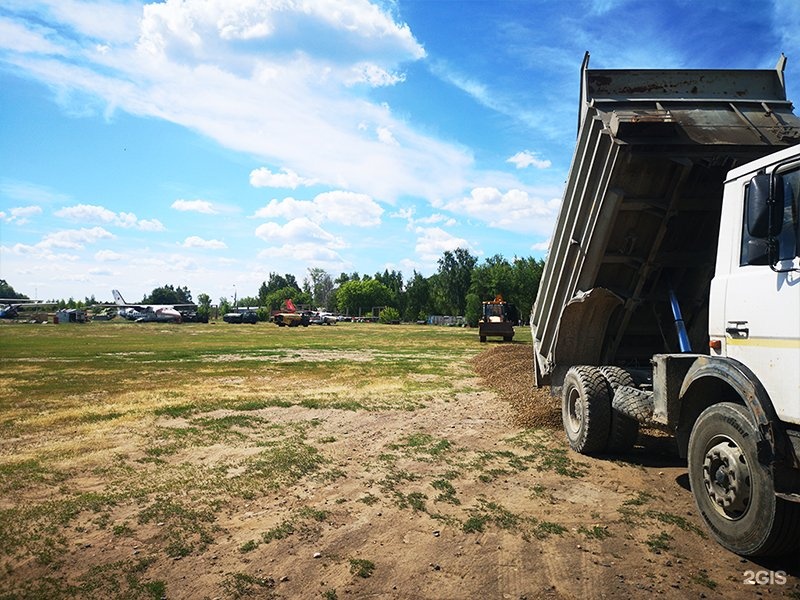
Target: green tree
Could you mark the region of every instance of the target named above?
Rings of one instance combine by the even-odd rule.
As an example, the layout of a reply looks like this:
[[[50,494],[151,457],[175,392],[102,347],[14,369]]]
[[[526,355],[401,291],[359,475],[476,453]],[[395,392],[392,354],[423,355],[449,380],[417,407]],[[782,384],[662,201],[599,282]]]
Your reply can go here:
[[[379,306],[386,306],[391,299],[391,290],[375,279],[370,279],[366,280],[351,280],[341,285],[337,292],[338,311],[354,315],[359,314],[359,309],[369,309]]]
[[[405,321],[414,321],[419,320],[420,314],[428,314],[431,310],[430,281],[415,270],[412,277],[409,281],[403,294],[405,302],[403,313]]]
[[[519,312],[520,319],[524,322],[529,321],[532,306],[537,294],[540,283],[545,262],[543,259],[527,258],[515,258],[512,265],[512,291],[507,299],[516,306]]]
[[[473,269],[478,259],[471,255],[468,250],[459,247],[454,251],[445,251],[442,257],[438,262],[439,283],[448,313],[455,315],[464,315],[466,296],[470,287]]]
[[[300,292],[301,288],[298,284],[295,276],[291,274],[286,274],[282,276],[273,272],[269,273],[268,281],[263,283],[259,290],[259,297],[263,302],[268,295],[280,289],[291,287]]]
[[[262,282],[258,292],[259,306],[264,306],[266,303],[266,299],[270,291],[268,287],[266,282]]]
[[[211,297],[207,294],[201,292],[198,296],[198,311],[197,309],[198,314],[208,319],[211,315]]]
[[[267,297],[264,306],[271,311],[277,310],[281,310],[283,305],[287,299],[291,299],[295,306],[299,309],[301,305],[306,305],[311,304],[311,296],[307,292],[303,292],[293,286],[288,286],[271,292]]]
[[[494,255],[473,269],[470,291],[478,296],[482,300],[490,300],[499,294],[508,301],[514,289],[513,267],[507,260],[500,255]]]
[[[330,300],[331,295],[334,289],[334,283],[330,275],[323,268],[309,268],[308,271],[310,279],[310,288],[313,299],[314,306],[319,307],[323,307],[327,310],[331,307]]]
[[[351,280],[351,279],[360,280],[358,273],[353,273],[352,276],[346,273],[342,272],[334,281],[335,286],[340,286],[345,283]]]
[[[476,327],[481,316],[482,301],[478,295],[474,293],[470,293],[466,295],[465,319],[469,327]]]
[[[385,324],[400,323],[400,314],[398,310],[392,307],[387,307],[380,311],[379,316],[379,321]]]
[[[244,296],[246,297],[239,298],[237,304],[241,307],[257,307],[261,305],[260,298],[251,296]]]
[[[193,304],[191,293],[187,287],[174,287],[171,285],[166,285],[155,289],[148,295],[144,296],[142,303],[147,304]]]
[[[29,299],[26,295],[22,294],[16,292],[12,286],[8,284],[6,280],[0,278],[0,298],[7,299],[16,299],[25,300]]]

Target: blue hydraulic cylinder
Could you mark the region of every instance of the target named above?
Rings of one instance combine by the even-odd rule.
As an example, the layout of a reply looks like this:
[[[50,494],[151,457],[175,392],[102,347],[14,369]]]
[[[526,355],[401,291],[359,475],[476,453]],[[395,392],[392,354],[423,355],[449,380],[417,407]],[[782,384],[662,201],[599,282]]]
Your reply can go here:
[[[671,287],[669,290],[670,303],[673,315],[678,338],[680,351],[683,353],[691,353],[692,350],[685,324],[682,315],[677,297],[673,289]]]

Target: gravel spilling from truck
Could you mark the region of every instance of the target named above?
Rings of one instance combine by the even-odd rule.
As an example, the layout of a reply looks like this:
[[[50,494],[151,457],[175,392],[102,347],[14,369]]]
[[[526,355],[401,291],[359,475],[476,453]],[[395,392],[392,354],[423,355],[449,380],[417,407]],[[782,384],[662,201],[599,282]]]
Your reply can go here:
[[[475,356],[472,360],[475,371],[487,386],[495,390],[502,399],[510,404],[515,424],[522,427],[560,429],[561,425],[560,399],[551,395],[548,388],[535,388],[533,378],[533,358],[530,344],[504,344],[495,346]]]

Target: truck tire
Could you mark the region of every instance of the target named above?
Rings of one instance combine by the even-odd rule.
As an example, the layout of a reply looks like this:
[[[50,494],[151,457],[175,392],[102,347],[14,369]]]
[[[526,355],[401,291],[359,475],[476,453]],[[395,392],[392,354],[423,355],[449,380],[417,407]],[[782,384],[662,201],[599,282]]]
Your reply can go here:
[[[690,484],[697,508],[714,537],[723,547],[743,556],[759,556],[784,554],[800,547],[800,505],[775,496],[774,484],[770,468],[758,462],[756,444],[760,436],[746,407],[732,403],[717,403],[702,412],[693,426],[688,445],[688,468]]]
[[[611,412],[609,437],[607,447],[608,452],[621,454],[630,450],[634,445],[638,437],[639,422],[621,410],[616,399],[623,400],[623,396],[616,394],[615,390],[621,386],[636,387],[633,378],[624,368],[613,366],[605,366],[600,369],[609,387],[609,393],[611,397]]]
[[[583,454],[602,453],[606,448],[609,437],[611,414],[611,404],[608,383],[599,368],[591,366],[576,366],[570,368],[565,377],[562,390],[562,420],[567,439],[572,449]]]

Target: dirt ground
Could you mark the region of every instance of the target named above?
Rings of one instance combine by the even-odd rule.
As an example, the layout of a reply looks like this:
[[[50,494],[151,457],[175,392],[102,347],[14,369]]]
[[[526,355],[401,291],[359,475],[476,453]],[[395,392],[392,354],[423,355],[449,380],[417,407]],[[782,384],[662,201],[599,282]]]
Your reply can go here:
[[[431,599],[638,598],[657,594],[666,598],[750,598],[754,596],[800,598],[800,563],[796,557],[757,563],[730,554],[708,538],[688,488],[685,466],[673,450],[670,440],[653,432],[643,432],[634,452],[628,457],[587,458],[569,451],[560,428],[559,401],[533,388],[529,344],[492,344],[472,361],[473,376],[460,380],[454,402],[430,399],[424,409],[405,411],[368,411],[267,407],[258,414],[277,423],[316,420],[308,439],[322,450],[331,470],[323,477],[304,477],[296,484],[221,507],[215,524],[227,534],[202,552],[172,559],[161,554],[147,565],[147,578],[166,582],[166,598],[376,598]],[[120,564],[146,554],[164,524],[152,521],[137,529],[134,535],[116,536],[88,527],[71,540],[68,563],[78,570],[92,564]],[[123,523],[132,506],[119,506],[113,521]],[[183,457],[211,463],[217,458],[206,447],[204,456]],[[87,474],[86,489],[92,486],[91,474]],[[32,569],[28,576],[43,576]]]

